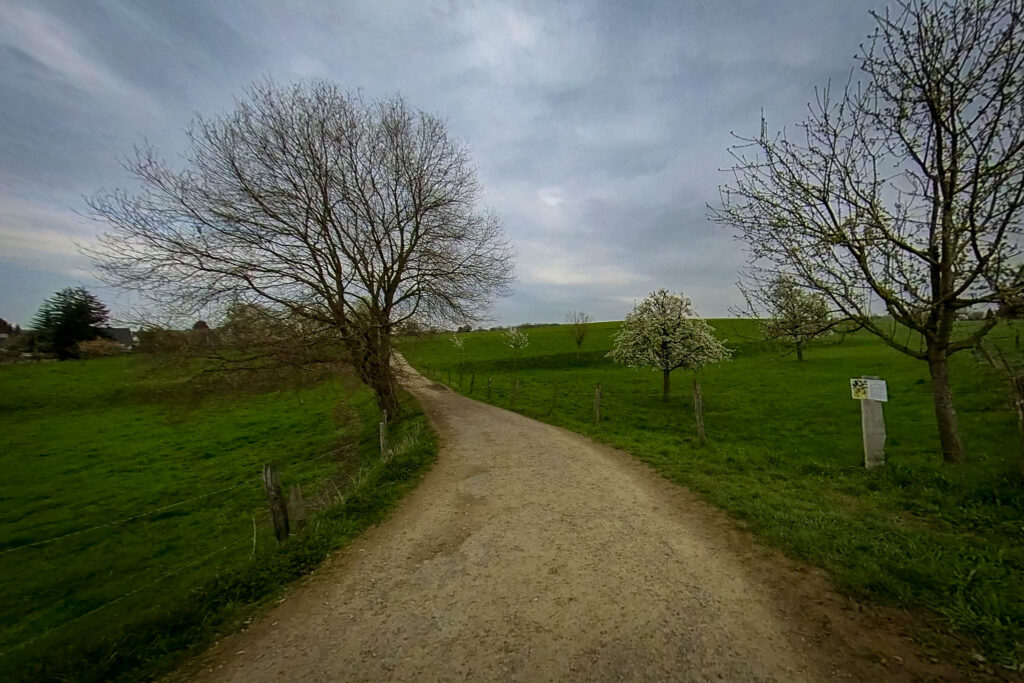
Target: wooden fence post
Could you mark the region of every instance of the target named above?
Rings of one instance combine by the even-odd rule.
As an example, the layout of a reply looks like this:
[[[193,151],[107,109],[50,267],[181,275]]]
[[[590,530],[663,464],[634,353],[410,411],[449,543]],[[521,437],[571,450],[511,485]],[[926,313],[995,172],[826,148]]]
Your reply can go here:
[[[451,375],[451,370],[449,367],[447,370],[447,383],[450,388],[452,386]]]
[[[515,407],[515,403],[517,398],[520,386],[520,379],[517,377],[515,380],[512,393],[510,405],[511,409]]]
[[[595,423],[599,424],[601,421],[601,402],[602,386],[600,382],[595,386],[594,401],[594,415]]]
[[[289,502],[288,506],[290,519],[296,530],[301,529],[305,526],[305,507],[300,486],[297,485],[290,488]]]
[[[280,481],[279,474],[275,465],[271,464],[265,464],[263,470],[263,478],[276,539],[280,542],[284,541],[289,535],[289,525],[287,509]]]
[[[475,372],[471,374],[471,378],[469,386],[468,394],[472,394],[474,389],[475,379]]]
[[[558,396],[558,392],[559,388],[556,383],[553,388],[551,403],[549,410],[547,414],[549,416],[553,415],[554,410],[556,405],[556,401]]]
[[[486,397],[489,402],[492,397],[492,378],[488,376],[487,383],[487,395]]]
[[[698,439],[698,443],[701,447],[706,444],[706,436],[704,423],[701,386],[699,378],[694,377],[693,386],[693,391],[694,411],[695,415]]]
[[[382,418],[379,424],[380,453],[382,458],[386,455],[388,446],[387,421],[387,410],[382,411]]]

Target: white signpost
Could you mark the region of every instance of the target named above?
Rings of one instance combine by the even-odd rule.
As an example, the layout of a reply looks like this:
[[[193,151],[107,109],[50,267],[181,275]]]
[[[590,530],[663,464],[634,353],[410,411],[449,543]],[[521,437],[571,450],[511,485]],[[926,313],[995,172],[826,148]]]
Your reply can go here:
[[[864,451],[864,457],[865,467],[870,468],[884,465],[884,448],[886,436],[882,404],[888,400],[886,382],[874,376],[863,376],[859,378],[851,378],[850,383],[852,397],[861,401],[862,428]]]

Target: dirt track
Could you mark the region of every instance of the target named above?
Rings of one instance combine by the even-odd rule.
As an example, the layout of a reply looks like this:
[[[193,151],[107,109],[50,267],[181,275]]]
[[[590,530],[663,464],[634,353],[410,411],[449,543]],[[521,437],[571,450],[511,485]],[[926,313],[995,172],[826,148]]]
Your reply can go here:
[[[734,523],[684,489],[668,483],[627,455],[568,432],[471,400],[415,376],[407,379],[443,438],[437,466],[390,519],[335,556],[247,630],[223,640],[178,675],[202,681],[553,680],[727,680],[731,681],[938,680],[957,678],[956,670],[924,658],[909,639],[913,621],[896,612],[865,609],[833,593],[822,576],[757,545]]]

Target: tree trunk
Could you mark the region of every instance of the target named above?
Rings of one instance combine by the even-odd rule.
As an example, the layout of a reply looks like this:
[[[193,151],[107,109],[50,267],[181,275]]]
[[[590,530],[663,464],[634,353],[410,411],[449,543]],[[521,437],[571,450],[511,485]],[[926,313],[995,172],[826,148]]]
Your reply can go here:
[[[693,395],[694,409],[697,431],[699,445],[702,446],[706,444],[706,436],[704,423],[701,384],[699,378],[695,376],[693,382]]]
[[[263,471],[263,479],[275,534],[277,541],[281,542],[287,539],[290,533],[287,507],[285,501],[278,471],[274,464],[264,464]]]
[[[663,370],[663,387],[662,398],[663,402],[668,402],[670,393],[670,370]]]
[[[390,339],[388,335],[376,333],[372,330],[360,339],[360,345],[354,350],[357,364],[356,370],[361,379],[374,391],[379,409],[393,416],[398,415],[399,411],[394,375],[391,365],[391,356]]]
[[[799,341],[796,345],[796,353],[798,362],[803,362],[803,345]]]
[[[949,377],[948,356],[945,350],[930,350],[928,361],[932,384],[933,398],[942,451],[944,461],[948,463],[964,462],[966,458],[964,446],[959,434]]]
[[[1014,399],[1014,404],[1018,422],[1019,439],[1018,454],[1018,462],[1022,481],[1024,481],[1024,376],[1013,375],[1011,377]]]

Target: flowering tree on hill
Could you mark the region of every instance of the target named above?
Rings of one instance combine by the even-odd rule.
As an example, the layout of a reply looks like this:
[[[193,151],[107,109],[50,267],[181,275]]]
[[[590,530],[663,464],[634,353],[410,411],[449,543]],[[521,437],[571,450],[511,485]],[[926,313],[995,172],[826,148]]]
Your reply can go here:
[[[464,340],[457,334],[453,334],[450,339],[451,342],[456,351],[458,359],[458,367],[460,371],[464,368],[465,361]]]
[[[830,308],[824,296],[804,288],[792,276],[780,275],[764,285],[745,286],[742,282],[740,288],[746,299],[748,309],[741,312],[758,318],[761,331],[765,339],[786,341],[795,351],[797,360],[802,362],[804,349],[814,339],[828,335],[837,330],[846,334],[859,326]]]
[[[529,344],[529,335],[519,327],[505,329],[504,336],[504,343],[511,350],[513,359],[513,368],[517,367],[518,359]]]
[[[668,402],[670,393],[670,376],[672,371],[681,368],[697,372],[704,367],[727,359],[732,353],[714,336],[714,329],[703,320],[695,318],[695,312],[688,298],[660,289],[638,303],[628,315],[613,340],[613,347],[608,355],[613,361],[632,367],[650,367],[663,373],[662,401]],[[699,439],[702,444],[705,440],[703,425],[702,402],[699,378],[695,374],[693,386],[694,406]]]
[[[694,317],[695,313],[689,298],[660,289],[638,303],[628,315],[613,340],[613,347],[608,356],[615,362],[632,367],[650,367],[663,373],[663,401],[669,401],[671,372],[676,369],[698,370],[705,366],[727,359],[731,352],[714,335],[714,329],[704,321]]]

